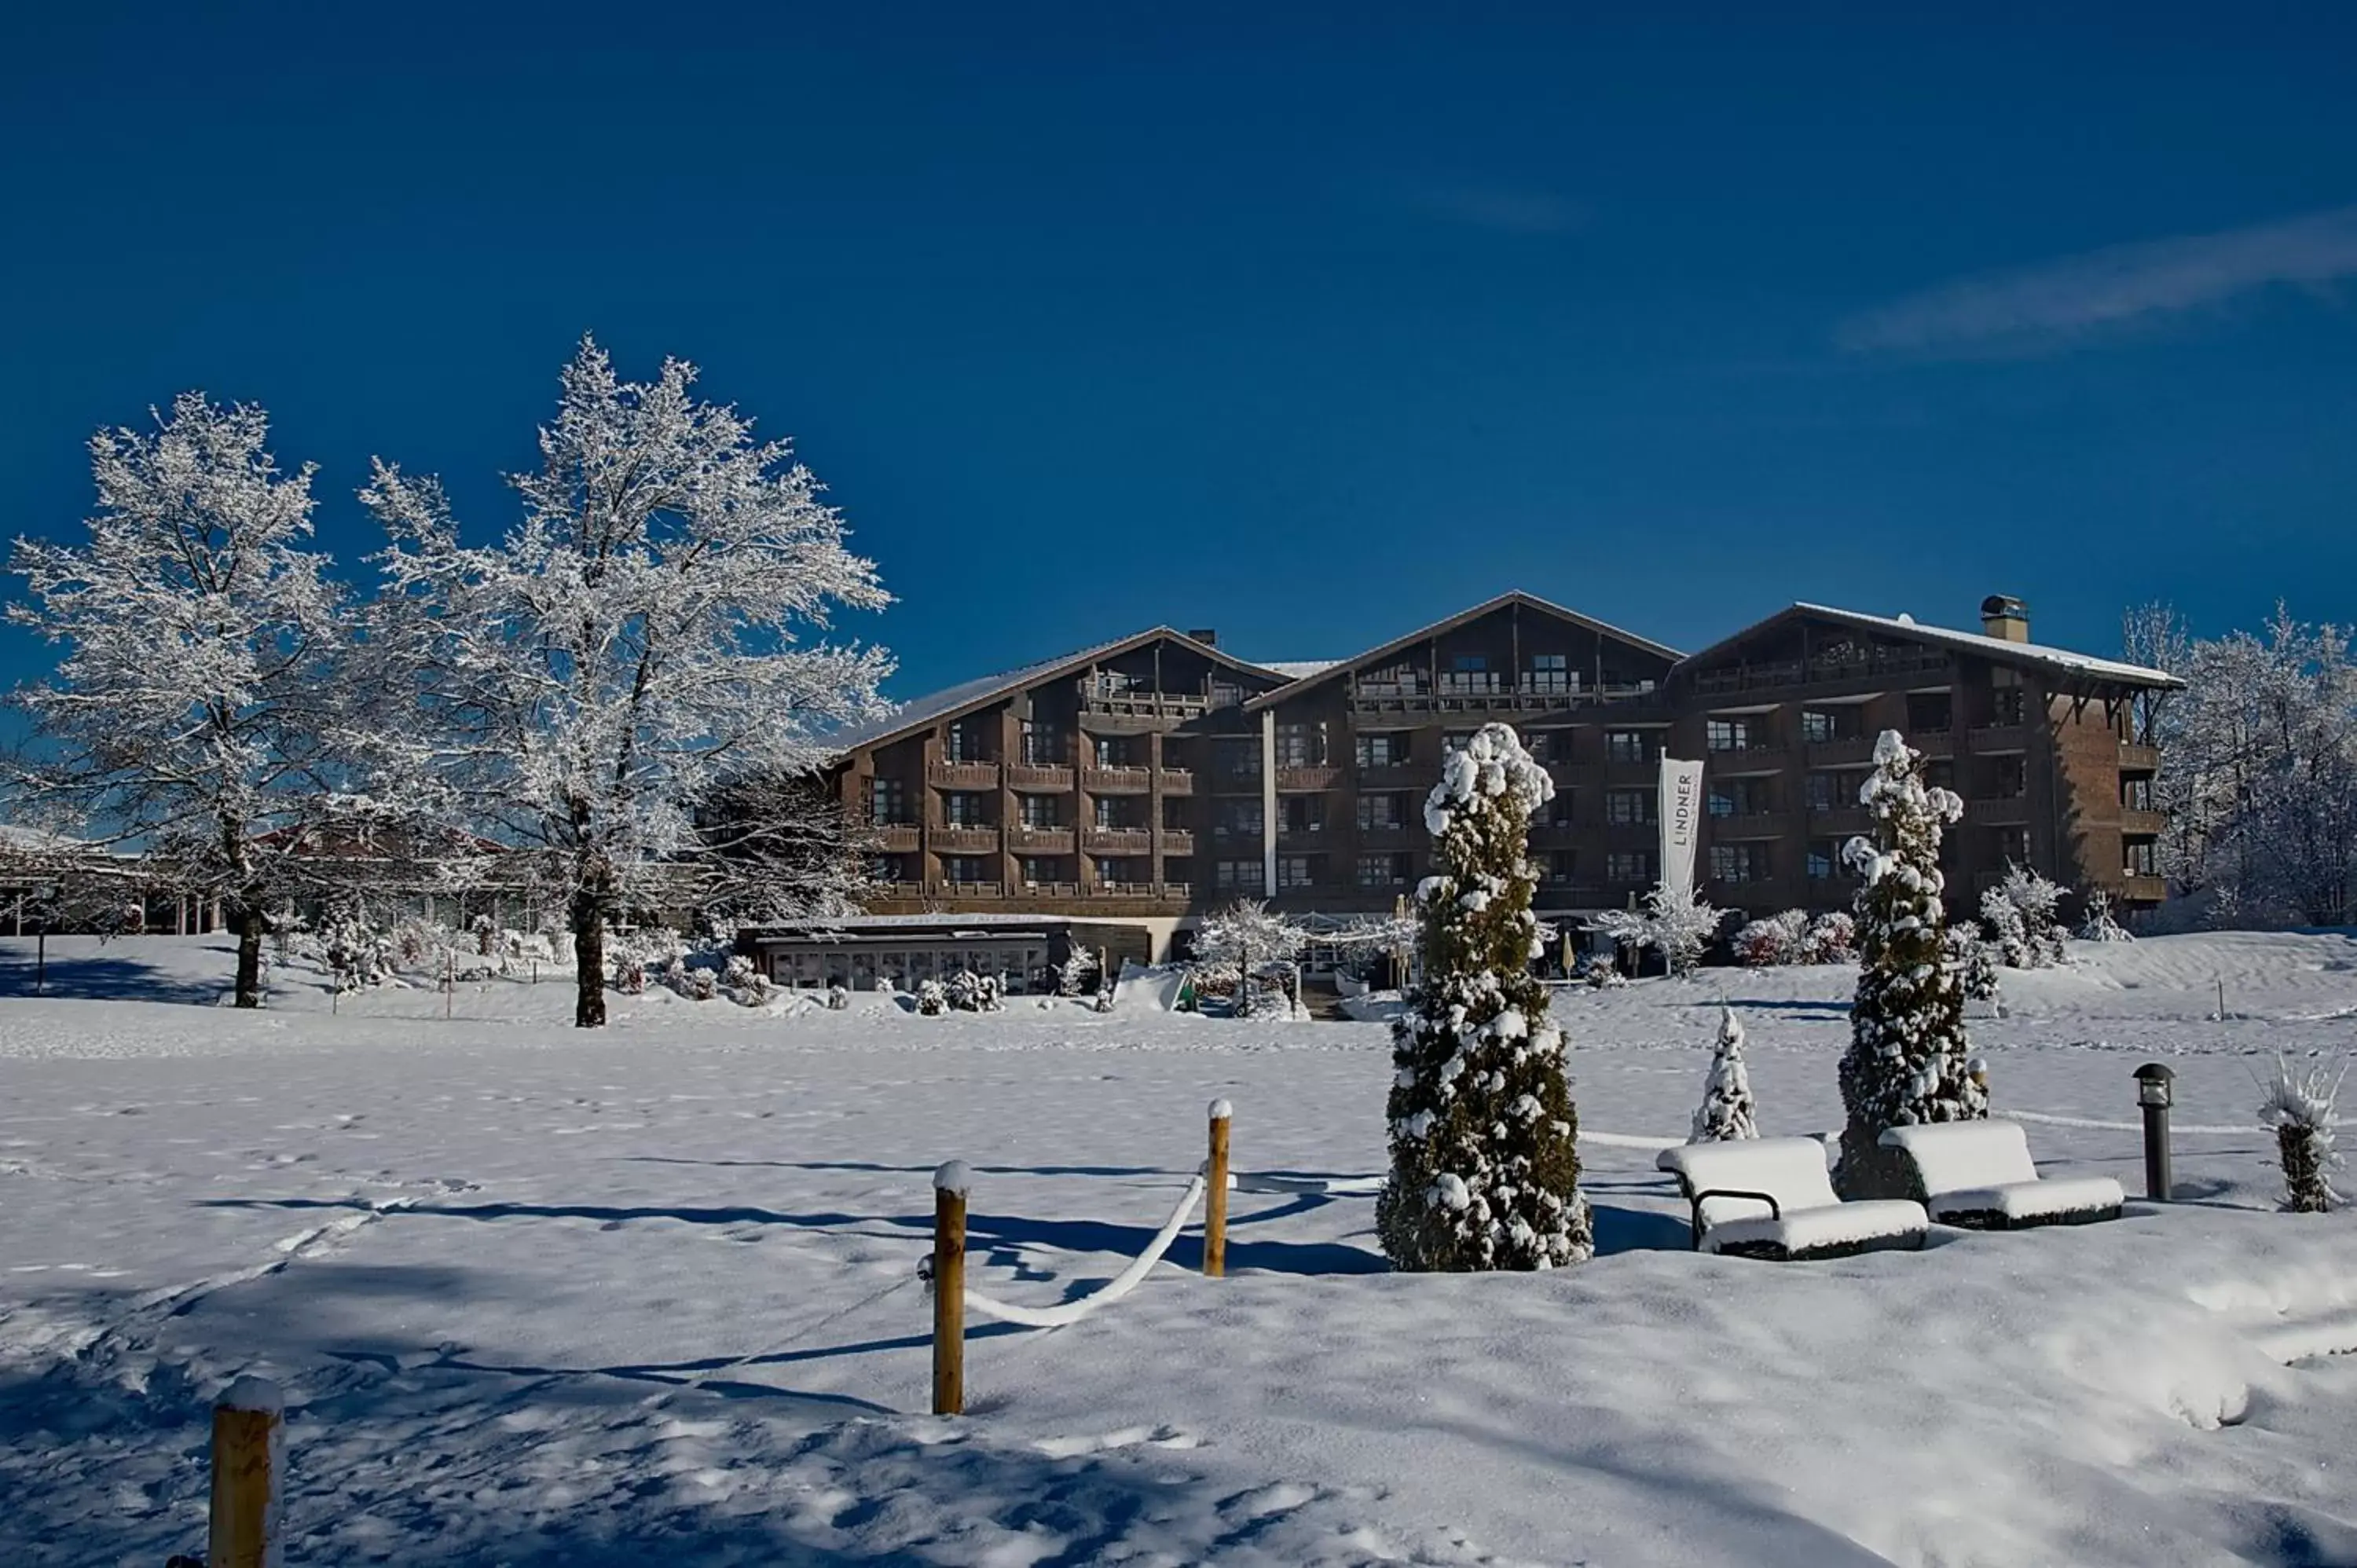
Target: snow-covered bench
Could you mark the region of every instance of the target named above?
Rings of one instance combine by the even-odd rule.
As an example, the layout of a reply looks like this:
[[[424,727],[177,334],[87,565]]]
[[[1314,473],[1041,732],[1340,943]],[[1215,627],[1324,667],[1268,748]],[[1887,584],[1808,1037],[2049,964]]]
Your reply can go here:
[[[1879,1142],[1907,1157],[1932,1218],[1942,1222],[1977,1229],[2009,1230],[2052,1224],[2083,1224],[2118,1219],[2125,1196],[2118,1181],[2105,1176],[2040,1179],[2030,1156],[2023,1128],[2011,1121],[1984,1120],[1895,1127],[1884,1132]]]
[[[1841,1202],[1831,1188],[1824,1145],[1806,1137],[1714,1142],[1665,1148],[1657,1158],[1657,1167],[1674,1175],[1693,1208],[1693,1242],[1698,1251],[1788,1261],[1846,1256],[1883,1250],[1910,1250],[1921,1247],[1930,1223],[1922,1205],[1905,1200]]]

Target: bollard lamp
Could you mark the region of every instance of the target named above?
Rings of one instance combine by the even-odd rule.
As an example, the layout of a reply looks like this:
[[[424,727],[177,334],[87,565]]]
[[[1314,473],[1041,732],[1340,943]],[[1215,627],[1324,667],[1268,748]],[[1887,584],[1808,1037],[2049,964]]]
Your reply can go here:
[[[2165,1065],[2158,1063],[2147,1063],[2136,1069],[2134,1075],[2137,1082],[2137,1099],[2140,1106],[2165,1109],[2170,1106],[2173,1072]]]

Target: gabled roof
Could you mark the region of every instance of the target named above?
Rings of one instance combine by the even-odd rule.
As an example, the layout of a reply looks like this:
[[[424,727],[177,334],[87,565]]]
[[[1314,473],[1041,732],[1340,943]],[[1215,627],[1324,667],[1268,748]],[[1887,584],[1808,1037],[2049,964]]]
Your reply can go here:
[[[1244,661],[1168,627],[1156,628],[1006,671],[972,680],[910,701],[879,720],[847,727],[828,736],[831,760],[853,750],[895,738],[986,705],[1016,691],[1158,639],[1168,639],[1230,669],[1283,683],[1291,678],[1283,671]]]
[[[1819,619],[1899,639],[1967,652],[2015,666],[2147,687],[2179,688],[2184,682],[2164,671],[2033,643],[2017,642],[1983,634],[1921,624],[1909,618],[1889,618],[1803,602],[1797,602],[1680,661],[1680,668],[1702,665],[1762,631],[1801,618]]]
[[[1327,664],[1291,685],[1250,700],[1244,706],[1254,712],[1316,684],[1393,655],[1422,640],[1446,633],[1509,606],[1521,605],[1625,642],[1674,661],[1681,657],[1678,650],[1519,590],[1512,590],[1448,618],[1406,634],[1354,657]]]

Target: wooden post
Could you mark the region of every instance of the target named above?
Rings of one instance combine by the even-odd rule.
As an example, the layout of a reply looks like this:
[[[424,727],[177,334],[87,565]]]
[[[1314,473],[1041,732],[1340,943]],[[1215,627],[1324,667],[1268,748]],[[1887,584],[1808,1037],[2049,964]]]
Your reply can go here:
[[[1232,1109],[1227,1099],[1214,1101],[1209,1108],[1209,1155],[1207,1172],[1203,1272],[1207,1277],[1222,1277],[1224,1273],[1231,1130]]]
[[[453,950],[446,946],[445,1007],[446,1021],[452,1016],[452,1008],[455,993],[455,959]]]
[[[935,1171],[936,1213],[932,1280],[934,1294],[933,1413],[962,1414],[963,1406],[963,1339],[966,1214],[970,1176],[963,1163],[951,1160]]]
[[[237,1380],[222,1395],[213,1411],[210,1530],[206,1563],[209,1568],[277,1568],[282,1561],[283,1402],[278,1388],[267,1380],[249,1375]]]

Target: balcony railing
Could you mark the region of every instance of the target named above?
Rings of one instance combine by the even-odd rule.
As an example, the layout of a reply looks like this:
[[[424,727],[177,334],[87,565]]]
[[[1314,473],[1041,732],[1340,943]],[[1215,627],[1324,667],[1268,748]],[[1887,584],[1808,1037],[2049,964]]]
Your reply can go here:
[[[1003,884],[996,882],[968,882],[950,881],[940,884],[942,889],[949,897],[997,897],[1002,896]]]
[[[1154,718],[1195,716],[1203,714],[1214,704],[1210,692],[1181,693],[1157,692],[1101,678],[1093,681],[1084,677],[1077,682],[1082,705],[1088,713],[1117,716]]]
[[[2123,876],[2121,891],[2123,898],[2140,903],[2159,903],[2167,897],[2167,883],[2164,877],[2128,871]]]
[[[1195,785],[1195,774],[1188,768],[1166,767],[1159,771],[1159,784],[1164,794],[1189,795],[1193,792]]]
[[[1170,856],[1191,855],[1195,848],[1195,835],[1190,830],[1176,829],[1164,829],[1160,837],[1164,854]]]
[[[1975,726],[1968,733],[1969,745],[1974,753],[2000,755],[2025,751],[2028,746],[2029,731],[2026,725],[2018,724]]]
[[[2118,745],[2118,766],[2121,771],[2148,773],[2158,769],[2159,759],[2159,748],[2155,746],[2122,740]]]
[[[1008,766],[1007,783],[1013,789],[1053,793],[1070,793],[1073,787],[1073,769],[1070,764],[1018,763]]]
[[[1770,812],[1749,812],[1710,817],[1709,831],[1714,839],[1730,841],[1781,837],[1789,831],[1786,820],[1781,815]]]
[[[1000,841],[997,827],[990,825],[942,825],[932,829],[930,834],[931,847],[938,852],[955,853],[985,853],[997,851]]]
[[[1966,801],[1966,820],[1979,825],[1996,827],[2026,826],[2029,819],[2029,806],[2026,796],[1999,798],[1975,799]]]
[[[1864,765],[1871,763],[1876,739],[1860,736],[1806,742],[1805,754],[1810,766],[1818,768]]]
[[[1280,765],[1276,771],[1276,787],[1281,791],[1320,791],[1336,788],[1341,780],[1342,770],[1338,765]]]
[[[2168,822],[2167,813],[2155,810],[2136,808],[2124,808],[2121,813],[2121,831],[2125,836],[2154,836],[2165,832]]]
[[[1871,812],[1863,807],[1844,805],[1822,809],[1812,808],[1807,816],[1808,832],[1812,836],[1845,839],[1850,836],[1873,833],[1874,822]]]
[[[1151,849],[1152,836],[1150,830],[1143,827],[1099,827],[1083,829],[1082,838],[1083,847],[1091,853],[1144,854]]]
[[[1699,672],[1693,677],[1694,689],[1698,694],[1714,695],[1732,693],[1871,680],[1947,670],[1950,660],[1944,652],[1920,649],[1879,650],[1859,659],[1813,658],[1807,660],[1779,661]]]
[[[1077,883],[1047,882],[1026,882],[1019,884],[1019,892],[1026,897],[1077,897],[1082,890]]]
[[[873,829],[877,842],[877,848],[883,853],[913,853],[920,847],[920,828],[915,823],[877,824]]]
[[[1073,830],[1068,826],[1017,826],[1008,831],[1009,847],[1019,853],[1042,854],[1071,854],[1073,849]]]
[[[1089,766],[1084,771],[1083,785],[1090,793],[1145,793],[1151,789],[1154,770],[1140,765]]]
[[[999,765],[995,761],[944,761],[931,762],[927,768],[927,782],[932,786],[954,789],[995,789],[1000,780]]]

